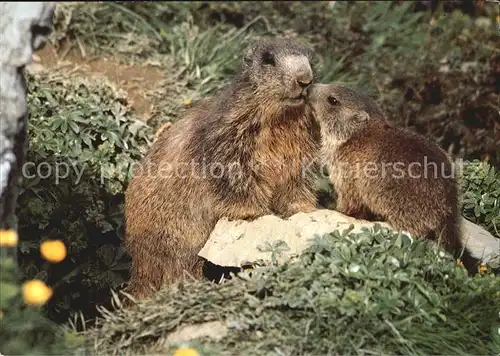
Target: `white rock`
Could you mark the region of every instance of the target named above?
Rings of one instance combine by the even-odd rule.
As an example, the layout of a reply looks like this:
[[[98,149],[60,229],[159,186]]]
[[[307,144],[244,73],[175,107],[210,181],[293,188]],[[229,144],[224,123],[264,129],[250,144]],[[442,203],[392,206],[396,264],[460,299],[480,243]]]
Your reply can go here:
[[[215,341],[219,341],[226,337],[228,333],[228,329],[226,325],[221,322],[217,321],[208,322],[197,324],[185,325],[181,327],[167,336],[165,340],[160,342],[165,347],[167,347],[174,343],[189,342],[189,341],[201,338],[209,338]]]
[[[276,244],[280,240],[284,242],[288,248],[276,257],[276,261],[280,262],[298,255],[309,246],[312,238],[339,230],[341,232],[345,231],[352,223],[354,233],[359,232],[364,227],[370,228],[374,226],[376,222],[355,219],[333,210],[321,209],[310,213],[297,213],[286,220],[269,214],[252,221],[238,220],[229,222],[227,218],[220,219],[211,234],[209,239],[197,255],[217,265],[227,267],[240,267],[253,262],[270,263],[270,253],[258,248],[270,244]],[[466,246],[473,256],[494,267],[499,263],[498,254],[500,250],[500,241],[483,228],[463,218],[461,226]],[[378,222],[382,227],[392,228],[388,223]]]
[[[220,219],[203,248],[199,251],[199,255],[213,263],[222,266],[240,266],[257,261],[269,262],[269,252],[259,250],[259,246],[264,246],[268,243],[275,244],[280,240],[286,243],[289,249],[276,259],[280,261],[298,255],[309,246],[310,239],[317,235],[321,236],[337,229],[341,231],[348,229],[352,223],[354,227],[353,232],[361,231],[362,227],[372,227],[376,223],[352,218],[333,210],[321,209],[310,213],[298,213],[285,220],[273,215],[266,215],[252,221],[246,221],[242,220],[230,221],[226,218]],[[390,227],[387,223],[379,223],[383,226]]]
[[[466,247],[474,257],[478,258],[485,264],[495,268],[500,267],[500,238],[496,238],[490,233],[479,225],[475,224],[464,218],[462,218],[461,228],[462,232],[462,240]]]

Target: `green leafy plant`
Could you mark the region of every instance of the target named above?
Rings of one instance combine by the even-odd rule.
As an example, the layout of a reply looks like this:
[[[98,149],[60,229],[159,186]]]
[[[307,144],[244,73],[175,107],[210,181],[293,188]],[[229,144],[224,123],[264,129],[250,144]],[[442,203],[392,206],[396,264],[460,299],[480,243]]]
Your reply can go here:
[[[494,167],[485,162],[477,161],[465,162],[462,166],[461,186],[463,194],[463,215],[470,220],[486,228],[493,234],[500,238],[500,172],[496,171]]]
[[[26,160],[18,211],[20,234],[26,237],[20,244],[20,265],[24,278],[38,278],[52,285],[57,283],[60,291],[49,303],[49,315],[58,320],[65,320],[72,310],[83,304],[87,312],[92,313],[92,305],[103,301],[111,288],[116,288],[128,278],[128,258],[120,244],[120,236],[123,220],[123,193],[132,174],[132,164],[138,160],[149,146],[152,132],[148,126],[134,119],[123,95],[104,83],[90,83],[60,72],[34,74],[28,77],[29,90],[28,103],[31,114],[29,122],[30,145]],[[49,238],[63,240],[68,248],[68,258],[56,267],[46,266],[37,254],[39,242]]]
[[[227,335],[220,340],[203,339],[195,340],[190,344],[203,352],[217,348],[219,355],[243,354],[274,355],[296,353],[312,355],[325,354],[356,354],[360,352],[374,354],[491,354],[496,352],[500,344],[498,307],[500,299],[500,279],[488,274],[475,278],[468,278],[464,268],[457,265],[452,257],[433,248],[423,238],[413,241],[405,235],[392,232],[378,227],[355,234],[347,230],[316,238],[308,249],[295,261],[272,267],[255,269],[251,277],[244,276],[216,285],[206,282],[188,282],[163,289],[152,299],[139,302],[136,308],[104,312],[99,327],[86,333],[90,345],[89,352],[104,352],[112,354],[167,352],[170,346],[162,342],[164,336],[182,326],[218,320],[228,329]]]

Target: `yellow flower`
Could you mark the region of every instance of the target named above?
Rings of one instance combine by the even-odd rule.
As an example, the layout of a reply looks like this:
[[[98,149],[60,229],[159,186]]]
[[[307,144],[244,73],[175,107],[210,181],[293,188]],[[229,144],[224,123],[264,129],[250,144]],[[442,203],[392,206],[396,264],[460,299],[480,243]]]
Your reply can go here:
[[[488,267],[485,265],[480,265],[479,270],[480,272],[484,272],[487,271]]]
[[[457,264],[458,265],[463,265],[463,262],[459,259],[458,258],[456,262]]]
[[[42,255],[47,261],[56,263],[62,261],[66,256],[66,248],[63,242],[59,240],[54,240],[50,241],[44,241],[41,245],[40,251]]]
[[[192,101],[190,98],[186,98],[184,101],[184,105],[187,106],[191,105]]]
[[[182,347],[175,350],[173,356],[199,356],[199,353],[193,348]]]
[[[51,288],[49,287],[43,282],[39,280],[33,280],[23,283],[22,290],[23,298],[26,304],[39,306],[45,304],[51,297],[53,293]]]
[[[18,235],[16,231],[11,229],[9,230],[0,230],[0,246],[3,247],[14,247],[17,245],[18,241]]]

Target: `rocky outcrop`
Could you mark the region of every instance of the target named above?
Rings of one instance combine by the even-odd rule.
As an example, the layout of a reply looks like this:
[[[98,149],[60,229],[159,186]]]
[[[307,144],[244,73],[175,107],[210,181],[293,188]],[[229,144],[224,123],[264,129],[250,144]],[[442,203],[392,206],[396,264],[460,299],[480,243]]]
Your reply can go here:
[[[277,263],[298,255],[309,246],[312,238],[336,231],[343,232],[352,225],[353,233],[360,232],[363,227],[371,228],[376,223],[352,218],[333,210],[321,209],[310,213],[298,213],[285,220],[273,215],[264,216],[253,221],[229,221],[225,219],[221,219],[212,232],[209,239],[199,253],[200,256],[217,265],[225,267],[240,267],[257,262],[261,264],[270,264],[272,251],[275,251],[272,257]],[[461,222],[462,236],[465,245],[474,257],[481,259],[484,263],[496,268],[500,263],[499,255],[500,249],[500,241],[483,228],[463,218]],[[377,222],[383,227],[392,228],[387,223]]]

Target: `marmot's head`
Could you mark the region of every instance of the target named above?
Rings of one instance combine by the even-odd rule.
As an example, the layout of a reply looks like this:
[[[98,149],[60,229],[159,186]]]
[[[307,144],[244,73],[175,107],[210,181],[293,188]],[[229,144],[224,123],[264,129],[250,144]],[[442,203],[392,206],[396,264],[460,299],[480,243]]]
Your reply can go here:
[[[287,106],[298,106],[305,105],[306,88],[313,82],[313,73],[310,62],[312,55],[312,51],[295,41],[287,39],[259,39],[248,47],[244,56],[243,71],[243,76],[250,84],[254,90],[256,96],[262,98],[262,104],[266,106],[266,101],[277,101]]]
[[[323,136],[328,136],[329,138],[340,142],[348,140],[351,136],[359,130],[365,127],[375,120],[381,120],[386,121],[384,112],[377,105],[374,100],[362,92],[346,86],[337,84],[314,84],[309,87],[307,91],[307,102],[314,116],[320,124]]]

